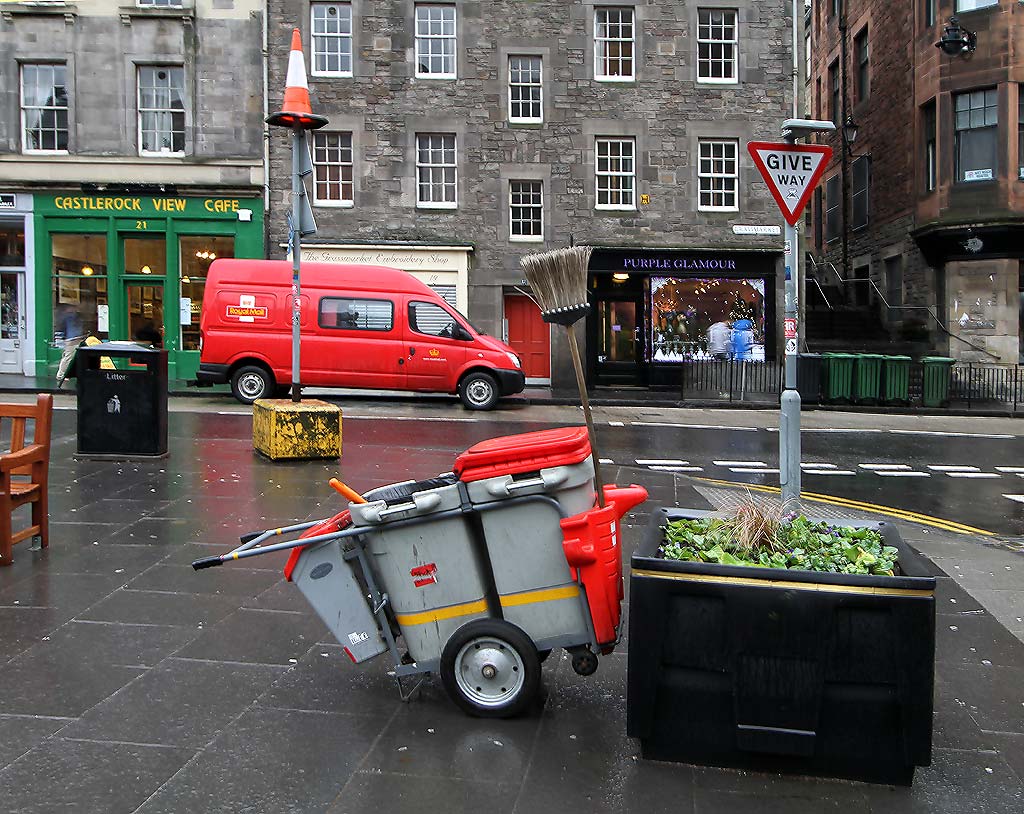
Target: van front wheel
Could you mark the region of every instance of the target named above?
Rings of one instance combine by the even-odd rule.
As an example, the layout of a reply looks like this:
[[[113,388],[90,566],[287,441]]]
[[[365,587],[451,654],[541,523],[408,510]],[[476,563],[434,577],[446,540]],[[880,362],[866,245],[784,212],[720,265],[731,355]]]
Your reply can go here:
[[[463,378],[459,386],[459,396],[465,407],[472,410],[488,410],[493,408],[500,397],[497,382],[492,375],[482,372],[473,372]]]
[[[231,386],[232,392],[236,399],[244,404],[252,404],[255,400],[267,397],[271,392],[274,385],[272,374],[262,367],[251,365],[239,368],[232,377]]]

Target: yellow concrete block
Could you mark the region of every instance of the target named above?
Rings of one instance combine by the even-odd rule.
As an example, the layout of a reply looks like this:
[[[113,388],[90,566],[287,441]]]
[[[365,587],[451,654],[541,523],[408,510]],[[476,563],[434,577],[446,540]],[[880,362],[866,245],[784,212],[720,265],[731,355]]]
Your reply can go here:
[[[305,400],[296,403],[286,399],[260,399],[253,403],[253,445],[256,450],[272,460],[290,460],[340,457],[342,446],[342,410],[335,405],[318,400]]]

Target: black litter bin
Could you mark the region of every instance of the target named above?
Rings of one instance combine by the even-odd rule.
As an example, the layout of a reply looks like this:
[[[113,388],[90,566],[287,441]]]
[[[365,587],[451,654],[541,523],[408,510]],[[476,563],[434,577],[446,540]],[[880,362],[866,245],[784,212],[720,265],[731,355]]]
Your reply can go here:
[[[823,364],[821,355],[814,353],[799,354],[798,361],[797,386],[803,403],[819,403],[821,399],[823,379]]]
[[[125,457],[159,457],[167,454],[168,378],[168,356],[166,350],[142,346],[132,342],[111,342],[88,346],[82,345],[77,352],[76,367],[78,414],[78,453],[84,455],[99,455]]]

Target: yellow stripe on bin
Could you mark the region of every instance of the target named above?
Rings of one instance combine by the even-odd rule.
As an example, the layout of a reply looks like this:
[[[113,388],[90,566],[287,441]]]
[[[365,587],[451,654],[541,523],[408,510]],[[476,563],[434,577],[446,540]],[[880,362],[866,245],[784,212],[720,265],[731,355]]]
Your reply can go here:
[[[808,583],[784,580],[775,580],[700,574],[668,573],[643,569],[631,569],[632,575],[659,579],[763,587],[782,588],[808,591],[838,593],[865,594],[880,596],[912,596],[929,597],[933,596],[933,590],[840,585],[817,583]]]
[[[549,601],[574,598],[579,598],[579,588],[576,584],[557,588],[538,590],[510,595],[503,595],[500,599],[502,607],[512,607]]]
[[[488,608],[485,599],[428,611],[406,614],[396,614],[397,622],[403,626],[413,626],[487,612]],[[555,588],[538,590],[499,597],[501,604],[504,608],[579,597],[580,593],[577,584]]]

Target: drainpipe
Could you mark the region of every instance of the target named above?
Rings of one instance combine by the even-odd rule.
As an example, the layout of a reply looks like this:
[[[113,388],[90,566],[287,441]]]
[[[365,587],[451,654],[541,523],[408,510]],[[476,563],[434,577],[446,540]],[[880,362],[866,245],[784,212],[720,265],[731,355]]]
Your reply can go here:
[[[793,0],[792,5],[792,43],[793,65],[792,71],[793,83],[793,101],[792,118],[796,119],[801,118],[798,104],[799,92],[799,46],[798,17],[798,6],[799,0]]]
[[[263,106],[262,138],[263,154],[263,187],[264,209],[264,257],[269,257],[269,230],[266,226],[269,222],[270,198],[270,151],[269,147],[270,139],[269,126],[266,122],[269,112],[269,46],[268,41],[269,15],[269,0],[264,0],[262,16],[262,60],[263,82],[262,100]]]
[[[849,205],[850,187],[848,173],[848,147],[843,126],[848,119],[847,62],[847,21],[845,0],[841,0],[839,27],[841,43],[840,71],[841,77],[841,118],[837,125],[841,146],[842,241],[842,259],[843,279],[851,280],[849,264]]]

